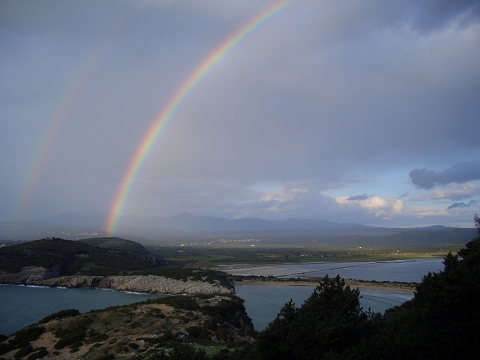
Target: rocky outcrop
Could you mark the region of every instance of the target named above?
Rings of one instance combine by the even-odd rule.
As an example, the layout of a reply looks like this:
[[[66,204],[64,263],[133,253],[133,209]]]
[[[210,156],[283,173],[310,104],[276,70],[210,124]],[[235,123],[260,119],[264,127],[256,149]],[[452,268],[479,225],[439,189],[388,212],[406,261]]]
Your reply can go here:
[[[229,294],[233,292],[231,290],[221,285],[219,282],[211,284],[203,281],[193,281],[189,280],[185,281],[168,278],[161,276],[148,275],[146,276],[115,276],[105,277],[98,285],[99,288],[108,288],[120,291],[127,291],[160,294]]]
[[[104,277],[98,276],[83,276],[79,275],[77,276],[65,276],[53,278],[41,281],[36,285],[52,287],[78,288],[93,288],[98,287],[98,285]]]
[[[95,288],[110,289],[118,291],[122,291],[157,294],[230,294],[235,291],[222,285],[217,281],[212,284],[207,282],[187,280],[187,281],[173,279],[160,276],[149,275],[115,276],[85,276],[79,275],[58,277],[58,271],[45,269],[38,267],[23,268],[19,273],[13,274],[0,273],[0,283],[5,284],[17,284],[32,285],[54,287],[79,288]]]
[[[0,273],[0,284],[14,284],[37,285],[41,281],[53,278],[58,277],[59,273],[59,268],[60,267],[56,266],[50,269],[46,269],[42,267],[31,266],[22,268],[20,272],[16,273]]]

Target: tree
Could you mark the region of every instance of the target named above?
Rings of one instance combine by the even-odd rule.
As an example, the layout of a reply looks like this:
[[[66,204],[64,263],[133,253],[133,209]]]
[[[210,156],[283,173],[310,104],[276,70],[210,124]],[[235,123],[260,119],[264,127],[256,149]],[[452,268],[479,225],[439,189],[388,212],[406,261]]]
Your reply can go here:
[[[294,358],[293,347],[294,349],[295,344],[290,342],[288,338],[289,335],[292,330],[292,325],[296,320],[298,316],[298,310],[291,299],[280,311],[276,318],[267,326],[267,328],[258,335],[256,341],[256,347],[261,359],[268,359],[289,360]]]
[[[460,250],[457,255],[447,254],[444,259],[445,270],[435,273],[430,273],[425,276],[417,288],[417,292],[412,300],[385,312],[384,323],[377,329],[376,341],[370,345],[378,358],[402,359],[406,357],[417,359],[449,359],[453,358],[470,359],[477,359],[480,352],[480,304],[480,220],[475,214],[475,223],[479,232],[479,236],[466,244],[466,248]]]
[[[344,358],[349,358],[353,348],[369,335],[371,318],[369,313],[363,312],[359,302],[360,294],[358,289],[350,289],[341,277],[330,278],[326,275],[320,282],[312,294],[299,309],[291,301],[285,305],[275,319],[257,338],[257,347],[260,358],[265,359],[269,358],[284,359],[323,359],[339,357]]]
[[[480,219],[476,214],[474,218],[478,233],[478,237],[470,242],[455,255],[450,253],[444,257],[444,271],[426,274],[417,288],[413,299],[388,310],[382,315],[363,311],[359,304],[360,293],[358,289],[351,290],[339,276],[333,279],[325,276],[311,295],[299,309],[291,301],[284,306],[276,318],[258,337],[256,347],[258,359],[391,359],[434,359],[438,360],[455,358],[466,359],[477,359],[480,352]]]

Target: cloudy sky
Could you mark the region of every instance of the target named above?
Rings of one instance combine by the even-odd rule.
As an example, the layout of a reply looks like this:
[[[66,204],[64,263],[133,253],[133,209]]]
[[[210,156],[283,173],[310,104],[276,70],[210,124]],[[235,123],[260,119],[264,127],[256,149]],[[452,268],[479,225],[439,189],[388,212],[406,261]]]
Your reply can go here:
[[[144,216],[172,216],[182,212],[228,218],[259,217],[265,219],[308,218],[386,226],[440,225],[473,226],[473,215],[480,212],[480,1],[405,0],[401,1],[334,1],[305,0],[293,2],[260,26],[212,66],[184,98],[155,141],[136,174],[118,220],[122,225]],[[96,225],[105,222],[132,158],[158,116],[178,89],[208,56],[246,23],[276,3],[272,0],[25,1],[3,0],[0,5],[0,220],[39,220],[60,221],[67,216],[93,219]]]

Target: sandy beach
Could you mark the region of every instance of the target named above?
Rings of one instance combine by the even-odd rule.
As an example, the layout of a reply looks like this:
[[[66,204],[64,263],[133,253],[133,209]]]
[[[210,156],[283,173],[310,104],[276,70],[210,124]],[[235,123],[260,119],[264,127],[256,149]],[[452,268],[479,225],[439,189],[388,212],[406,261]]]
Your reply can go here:
[[[376,290],[392,291],[408,293],[415,293],[416,283],[389,282],[361,281],[349,279],[345,279],[346,284],[353,288]],[[244,278],[240,280],[237,276],[236,279],[235,284],[244,284],[272,286],[304,286],[317,287],[320,278],[300,279],[296,281],[288,280],[263,278],[265,279],[257,278],[254,279],[250,278]]]

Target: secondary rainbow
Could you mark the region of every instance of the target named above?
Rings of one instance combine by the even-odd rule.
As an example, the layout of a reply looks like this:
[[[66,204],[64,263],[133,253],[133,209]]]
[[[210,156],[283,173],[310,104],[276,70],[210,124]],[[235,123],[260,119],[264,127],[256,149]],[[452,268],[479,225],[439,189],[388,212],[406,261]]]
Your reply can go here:
[[[140,168],[162,130],[171,118],[175,111],[186,97],[198,83],[213,67],[216,64],[246,38],[292,5],[301,0],[290,0],[277,2],[264,10],[246,23],[231,35],[203,60],[199,66],[193,71],[177,90],[156,118],[141,142],[129,164],[115,195],[113,203],[111,204],[104,230],[109,233],[114,234],[119,217],[122,211],[134,180]]]
[[[54,148],[55,140],[59,134],[63,124],[67,118],[81,92],[84,88],[87,82],[99,67],[102,62],[106,46],[117,34],[131,16],[132,15],[125,15],[108,27],[98,43],[89,54],[73,74],[66,86],[54,110],[29,163],[27,169],[19,199],[15,218],[22,219],[28,210],[31,199],[34,195],[40,179],[47,166],[48,159]]]

